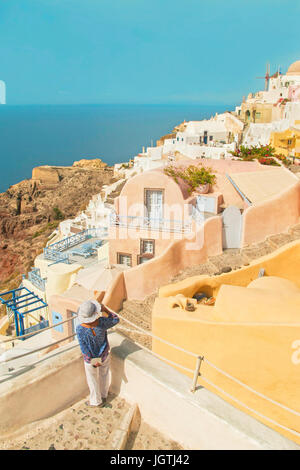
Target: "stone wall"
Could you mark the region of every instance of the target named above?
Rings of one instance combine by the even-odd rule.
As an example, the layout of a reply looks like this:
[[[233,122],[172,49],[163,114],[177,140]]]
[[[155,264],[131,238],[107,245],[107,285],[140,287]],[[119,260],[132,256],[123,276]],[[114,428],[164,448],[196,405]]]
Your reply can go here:
[[[42,167],[37,167],[33,168],[32,173],[32,179],[33,181],[37,181],[41,183],[52,184],[58,184],[59,182],[59,176],[58,172],[54,167],[46,166],[40,166]]]

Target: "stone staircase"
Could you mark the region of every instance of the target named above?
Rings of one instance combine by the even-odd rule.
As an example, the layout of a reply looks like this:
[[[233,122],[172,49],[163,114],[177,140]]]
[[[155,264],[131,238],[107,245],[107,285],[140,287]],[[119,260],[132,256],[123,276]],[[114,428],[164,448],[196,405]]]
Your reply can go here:
[[[202,274],[215,275],[223,273],[249,265],[250,262],[261,257],[269,254],[288,243],[296,240],[300,240],[300,223],[290,228],[288,232],[267,237],[265,241],[245,247],[241,249],[230,249],[224,250],[222,254],[216,256],[210,257],[206,263],[188,268],[182,271],[171,280],[171,282],[177,282],[189,277]]]
[[[157,430],[151,427],[143,421],[136,405],[129,405],[123,398],[110,394],[108,398],[108,406],[103,408],[89,407],[85,405],[86,398],[53,416],[28,425],[7,437],[1,437],[0,450],[122,450],[126,449],[139,450],[181,450],[180,445],[165,436]]]
[[[107,203],[113,205],[114,205],[114,202],[115,198],[119,196],[126,182],[127,181],[123,181],[117,188],[117,189],[110,193],[107,197],[105,201],[105,203]]]

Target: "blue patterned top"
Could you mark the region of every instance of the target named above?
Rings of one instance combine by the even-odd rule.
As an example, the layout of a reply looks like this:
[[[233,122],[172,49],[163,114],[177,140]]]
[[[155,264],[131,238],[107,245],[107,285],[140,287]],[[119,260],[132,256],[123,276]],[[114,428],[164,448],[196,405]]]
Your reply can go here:
[[[92,328],[88,328],[81,325],[76,326],[76,330],[77,336],[82,354],[85,362],[90,363],[92,358],[96,358],[101,357],[103,361],[107,356],[109,352],[109,345],[107,335],[107,330],[112,327],[116,325],[119,321],[119,317],[113,313],[109,313],[107,317],[100,317],[98,321],[98,325]]]

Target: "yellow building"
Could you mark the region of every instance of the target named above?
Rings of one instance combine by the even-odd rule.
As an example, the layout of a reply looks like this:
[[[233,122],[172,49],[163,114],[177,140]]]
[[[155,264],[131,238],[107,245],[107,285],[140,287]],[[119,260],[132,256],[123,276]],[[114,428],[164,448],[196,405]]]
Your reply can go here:
[[[283,118],[284,107],[276,106],[271,103],[265,103],[254,101],[255,100],[248,102],[248,100],[241,104],[241,112],[239,117],[242,119],[245,124],[256,123],[270,123],[276,120],[279,120]]]
[[[300,128],[293,127],[281,132],[272,132],[270,138],[270,145],[275,148],[276,153],[281,154],[285,156],[294,156],[300,158]],[[296,121],[295,124],[300,124],[300,121]]]
[[[204,356],[199,384],[219,395],[224,399],[294,441],[300,444],[300,423],[299,419],[300,407],[299,391],[300,381],[300,283],[299,278],[300,242],[296,241],[289,244],[241,269],[217,276],[196,276],[177,283],[162,287],[154,305],[152,317],[152,330],[154,335],[181,348],[176,349],[157,339],[153,339],[153,351],[170,361],[190,370],[195,370],[196,358],[184,351]],[[190,298],[196,293],[203,293],[216,299],[214,306],[197,304],[195,311],[188,311],[175,305],[178,294]],[[264,276],[259,276],[260,269],[264,269]]]

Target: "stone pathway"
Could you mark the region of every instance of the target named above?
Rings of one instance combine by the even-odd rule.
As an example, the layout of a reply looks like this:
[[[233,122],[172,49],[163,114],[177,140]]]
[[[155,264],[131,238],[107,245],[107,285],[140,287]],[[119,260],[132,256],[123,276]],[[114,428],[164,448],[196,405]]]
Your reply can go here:
[[[85,405],[86,399],[79,402],[67,409],[50,418],[34,423],[19,431],[18,436],[0,440],[0,450],[87,450],[91,449],[95,450],[106,449],[110,449],[110,438],[113,432],[129,408],[128,404],[122,398],[110,396],[108,401],[110,408],[90,408]]]
[[[113,433],[118,429],[129,409],[129,405],[122,398],[109,394],[108,407],[100,408],[86,407],[87,398],[81,401],[52,417],[31,424],[21,429],[15,434],[0,440],[0,450],[99,450],[112,449]],[[180,445],[166,437],[158,431],[139,419],[137,431],[130,433],[125,449],[142,450],[166,450],[181,449]]]
[[[153,428],[143,421],[142,421],[139,428],[138,432],[130,434],[125,450],[181,450],[183,449],[178,443],[163,436],[160,432]]]

